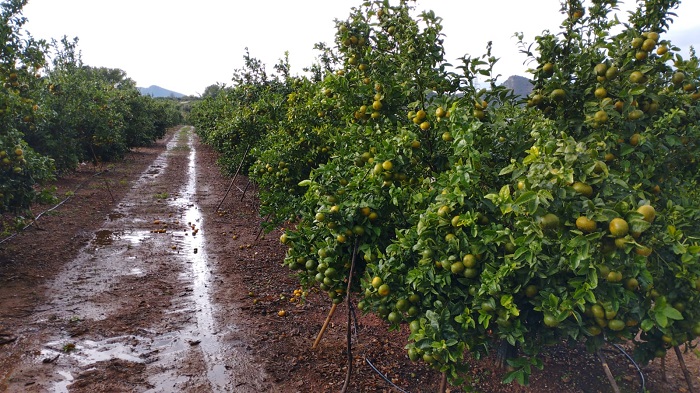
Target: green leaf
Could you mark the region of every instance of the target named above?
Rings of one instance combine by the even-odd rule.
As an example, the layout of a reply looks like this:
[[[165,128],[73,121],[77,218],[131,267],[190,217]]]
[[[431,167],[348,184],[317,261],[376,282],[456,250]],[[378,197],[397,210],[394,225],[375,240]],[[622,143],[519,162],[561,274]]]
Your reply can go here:
[[[664,307],[663,314],[670,319],[677,320],[683,320],[683,316],[682,315],[679,311],[672,307],[669,306],[665,308]]]
[[[645,88],[644,86],[639,86],[635,88],[629,91],[631,92],[628,92],[632,95],[638,96],[644,93],[646,89]]]

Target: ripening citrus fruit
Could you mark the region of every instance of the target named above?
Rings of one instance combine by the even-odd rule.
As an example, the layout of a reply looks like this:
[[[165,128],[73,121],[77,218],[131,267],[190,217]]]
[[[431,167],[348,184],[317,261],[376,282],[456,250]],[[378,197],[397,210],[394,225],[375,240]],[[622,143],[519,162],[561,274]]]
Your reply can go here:
[[[538,291],[538,287],[535,285],[531,285],[533,284],[529,285],[525,288],[525,293],[528,298],[532,298],[537,295]]]
[[[613,319],[608,322],[608,326],[611,330],[616,331],[620,331],[624,329],[626,325],[624,321],[617,319]]]
[[[564,90],[562,89],[554,89],[550,94],[550,98],[554,101],[562,101],[565,97],[566,94]]]
[[[677,86],[679,86],[683,83],[685,79],[685,74],[682,72],[678,71],[674,73],[672,77],[672,83]]]
[[[389,171],[393,168],[393,163],[389,160],[385,160],[381,165],[381,166],[384,170]]]
[[[601,99],[607,97],[607,90],[603,87],[598,87],[594,92],[595,97]]]
[[[465,268],[465,267],[462,262],[458,261],[456,262],[455,262],[450,265],[450,269],[451,273],[456,274],[461,274],[464,272]]]
[[[606,123],[609,119],[608,113],[603,110],[598,110],[594,115],[594,121],[597,123]]]
[[[633,71],[630,75],[629,80],[631,81],[630,82],[638,84],[643,82],[645,78],[643,73],[639,71]]]
[[[378,276],[376,276],[372,279],[371,283],[372,287],[376,289],[378,289],[383,283],[382,279]]]
[[[425,119],[426,117],[426,113],[425,111],[421,109],[422,110],[417,111],[415,117],[419,122]]]
[[[605,76],[607,71],[608,67],[605,63],[599,63],[594,67],[594,71],[597,76]]]
[[[632,40],[631,44],[632,48],[637,49],[641,47],[644,41],[644,38],[640,37],[636,37]]]
[[[609,223],[609,228],[610,232],[613,237],[618,238],[623,237],[627,235],[629,231],[629,225],[624,219],[620,218],[615,218]]]
[[[645,113],[641,110],[637,109],[633,110],[628,114],[628,119],[631,120],[637,120],[641,118],[644,114]]]
[[[443,107],[438,107],[436,110],[436,117],[441,118],[446,116],[446,112]]]
[[[479,270],[475,268],[465,268],[463,275],[466,278],[474,278],[478,276],[479,274]]]
[[[467,268],[473,268],[477,265],[477,261],[475,256],[472,254],[467,254],[463,257],[462,262],[462,264]]]
[[[442,135],[442,139],[447,142],[449,142],[453,140],[453,138],[450,132],[449,131],[445,131]]]
[[[611,271],[607,274],[606,279],[609,283],[610,282],[616,283],[622,281],[623,276],[621,272],[617,271]]]
[[[630,145],[635,146],[636,146],[639,144],[641,136],[639,133],[636,133],[632,135],[629,140]]]
[[[650,255],[651,255],[652,251],[653,251],[652,248],[643,245],[635,248],[634,252],[638,255],[646,257]]]
[[[648,222],[650,223],[654,221],[656,213],[654,207],[650,205],[642,205],[637,209],[637,213],[638,212],[644,216],[643,219]]]
[[[390,291],[390,287],[387,284],[383,284],[379,286],[377,290],[379,295],[381,296],[385,296],[389,295]]]
[[[543,71],[545,75],[549,76],[553,74],[554,69],[554,65],[555,64],[547,62],[549,63],[545,63],[542,67],[542,71]]]
[[[323,222],[325,219],[325,215],[322,213],[320,212],[315,215],[315,219],[320,222]]]
[[[625,249],[627,245],[628,242],[626,238],[624,237],[618,237],[620,238],[615,238],[614,243],[615,247],[619,249]]]
[[[584,216],[581,216],[576,219],[576,227],[583,232],[588,233],[593,232],[597,229],[597,225],[596,222]]]
[[[595,304],[591,306],[591,311],[594,317],[600,319],[605,317],[605,312],[603,308],[600,304]]]
[[[557,327],[559,324],[559,322],[553,315],[549,314],[545,314],[544,319],[544,324],[549,327]]]
[[[556,229],[559,225],[560,221],[558,216],[552,213],[549,213],[544,215],[544,216],[540,218],[540,224],[541,228],[546,230],[551,229]]]
[[[571,186],[576,192],[585,196],[589,198],[593,196],[593,188],[589,185],[585,183],[581,182],[573,182],[575,183]]]

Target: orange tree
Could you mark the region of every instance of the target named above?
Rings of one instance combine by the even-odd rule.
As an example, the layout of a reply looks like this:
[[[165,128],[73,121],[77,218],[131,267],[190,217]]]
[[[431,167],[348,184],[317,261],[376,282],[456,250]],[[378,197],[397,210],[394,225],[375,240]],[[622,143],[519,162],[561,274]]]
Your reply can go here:
[[[40,192],[39,183],[54,177],[56,170],[72,170],[78,162],[89,160],[100,161],[119,157],[130,147],[147,143],[163,135],[167,127],[177,124],[182,119],[174,102],[155,102],[151,97],[142,97],[123,71],[89,67],[82,63],[76,51],[76,41],[70,42],[64,38],[60,43],[53,42],[55,53],[52,64],[47,65],[46,56],[49,46],[46,42],[34,40],[28,32],[19,33],[26,20],[20,13],[27,1],[13,0],[4,2],[0,6],[1,35],[4,43],[0,48],[0,80],[2,84],[0,91],[0,212],[22,210],[38,199],[50,201],[50,192]]]
[[[244,56],[244,69],[234,71],[233,80],[234,84],[230,87],[223,86],[210,96],[193,106],[189,119],[196,128],[199,135],[221,153],[219,162],[229,174],[235,172],[240,163],[244,162],[242,169],[245,174],[253,161],[253,155],[244,156],[247,150],[257,145],[262,137],[275,128],[284,115],[284,105],[289,89],[284,78],[288,66],[284,63],[277,67],[280,71],[269,78],[263,63],[246,52]]]
[[[608,341],[632,340],[639,360],[646,361],[700,334],[700,270],[698,170],[698,62],[693,52],[687,60],[664,37],[675,0],[646,0],[624,26],[610,16],[616,1],[595,1],[589,6],[574,0],[563,3],[562,33],[536,36],[536,54],[525,50],[534,62],[534,92],[521,102],[497,85],[491,71],[496,60],[490,55],[462,59],[456,74],[443,58],[440,19],[430,12],[418,14],[404,2],[396,7],[380,1],[364,3],[338,24],[335,47],[325,49],[311,78],[286,78],[288,89],[280,128],[271,127],[255,153],[252,176],[265,187],[262,204],[296,214],[293,228],[285,230],[280,241],[290,246],[284,263],[297,272],[303,284],[320,286],[336,304],[343,301],[348,278],[360,297],[358,307],[387,319],[393,328],[408,322],[411,334],[406,348],[411,359],[424,361],[460,383],[466,352],[477,358],[496,348],[513,368],[505,380],[526,383],[532,368],[542,366],[537,356],[542,346],[568,339],[583,341],[594,351]],[[487,76],[490,89],[478,90],[475,76]],[[220,111],[244,110],[221,103]],[[354,259],[357,275],[348,277]]]
[[[410,321],[409,357],[419,358],[458,380],[464,349],[481,356],[500,339],[519,349],[521,356],[508,360],[514,369],[505,379],[525,382],[532,367],[542,365],[536,356],[543,344],[559,342],[563,338],[582,340],[594,351],[607,341],[633,340],[638,358],[644,362],[661,355],[671,346],[687,343],[700,332],[698,217],[697,167],[698,65],[694,53],[685,61],[663,37],[674,1],[647,1],[631,18],[628,27],[608,18],[615,2],[596,2],[585,10],[580,2],[570,1],[562,8],[566,16],[561,35],[547,34],[537,37],[535,89],[525,108],[504,106],[476,113],[472,108],[456,107],[447,120],[453,140],[449,166],[421,196],[431,201],[413,227],[401,232],[379,261],[367,266],[365,301],[381,312],[383,305],[391,322]],[[623,30],[612,38],[606,32],[615,27]]]
[[[21,10],[26,1],[4,1],[0,7],[0,35],[4,42],[0,47],[0,82],[3,86],[0,90],[0,212],[25,208],[36,198],[34,184],[53,177],[53,163],[47,158],[35,153],[24,140],[23,131],[35,128],[36,113],[39,109],[38,93],[41,83],[39,71],[45,64],[44,53],[46,49],[45,43],[20,35],[20,30],[26,20],[21,16]]]
[[[160,101],[156,103],[152,97],[141,95],[132,80],[126,77],[125,71],[117,69],[97,68],[84,65],[77,50],[77,39],[71,42],[64,38],[59,42],[53,41],[54,52],[52,66],[47,69],[40,94],[41,100],[33,127],[25,131],[26,140],[38,151],[54,159],[59,170],[72,170],[77,163],[85,161],[100,162],[121,158],[129,148],[147,144],[163,136],[167,128],[180,122],[179,112],[173,102]]]
[[[291,246],[284,262],[300,274],[303,284],[320,286],[336,304],[344,299],[351,259],[356,258],[358,278],[364,273],[364,266],[379,260],[399,229],[408,227],[414,222],[416,213],[425,208],[425,200],[412,198],[432,174],[446,166],[447,141],[442,138],[444,130],[440,122],[446,117],[450,99],[446,93],[453,92],[458,84],[445,69],[441,44],[440,19],[431,13],[421,14],[416,20],[410,17],[411,8],[404,4],[394,7],[387,6],[379,1],[355,8],[347,20],[338,22],[335,49],[326,51],[322,58],[334,59],[335,67],[327,67],[318,82],[315,100],[305,105],[323,119],[317,130],[330,149],[331,158],[311,170],[309,178],[299,184],[307,189],[296,209],[300,218],[293,230],[288,230],[281,239]],[[428,93],[432,96],[431,100],[442,105],[441,112],[436,112],[437,103],[430,114]],[[359,280],[353,278],[354,287],[359,289]]]

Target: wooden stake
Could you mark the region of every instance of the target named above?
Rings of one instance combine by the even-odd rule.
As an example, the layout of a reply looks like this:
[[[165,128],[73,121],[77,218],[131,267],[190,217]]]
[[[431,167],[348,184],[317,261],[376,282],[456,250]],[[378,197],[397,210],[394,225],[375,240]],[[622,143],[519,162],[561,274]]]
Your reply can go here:
[[[681,366],[682,371],[686,380],[688,387],[690,393],[697,393],[692,382],[691,376],[688,370],[686,365],[682,354],[678,346],[674,346],[674,351],[678,359]]]
[[[333,315],[334,314],[337,307],[337,304],[334,303],[331,308],[329,313],[315,341],[312,346],[312,349],[316,349]]]
[[[235,173],[225,194],[215,211],[219,211],[220,208],[224,201],[228,195],[234,183],[234,182],[240,171],[247,155],[250,148],[250,145],[248,145],[241,161]]]
[[[620,390],[614,378],[607,362],[600,349],[599,348],[596,352],[603,367],[605,373],[608,379],[612,386],[613,390],[614,393],[620,393]]]

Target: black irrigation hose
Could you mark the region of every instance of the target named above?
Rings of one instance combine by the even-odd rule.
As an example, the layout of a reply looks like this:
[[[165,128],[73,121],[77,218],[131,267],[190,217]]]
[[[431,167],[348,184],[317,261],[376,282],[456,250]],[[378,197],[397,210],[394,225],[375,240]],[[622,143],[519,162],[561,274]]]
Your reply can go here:
[[[394,388],[400,392],[403,393],[409,393],[405,390],[404,390],[392,382],[388,377],[383,374],[373,365],[369,359],[365,356],[365,360],[368,365],[384,380]]]
[[[34,224],[41,216],[58,208],[72,197],[78,190],[84,186],[84,184],[91,180],[95,177],[104,173],[106,171],[101,171],[94,174],[94,175],[80,183],[72,192],[72,194],[68,196],[60,202],[54,206],[37,215],[31,222],[13,234],[1,240],[0,241],[0,245],[13,238]]]
[[[626,357],[634,366],[638,372],[641,385],[640,392],[643,393],[646,391],[645,378],[642,369],[629,354],[619,345],[614,343],[609,343]],[[402,393],[410,393],[395,384],[384,374],[376,367],[373,364],[367,356],[363,355],[366,363],[371,367],[373,371],[392,387],[398,391]],[[355,326],[355,332],[356,340],[358,337],[358,324],[357,317],[355,313],[354,308],[351,309]]]
[[[645,378],[643,373],[640,367],[634,360],[620,345],[613,343],[610,344],[614,347],[626,357],[634,366],[639,374],[641,386],[640,391],[642,393],[646,391],[645,386]]]
[[[366,354],[362,354],[366,363],[370,366],[372,370],[386,382],[399,392],[404,393],[410,393],[403,389],[392,382],[389,378],[373,365],[373,364],[369,359]],[[359,333],[358,335],[359,327],[358,320],[352,302],[350,302],[350,310],[353,318],[354,326],[354,332],[355,338],[359,343]]]

